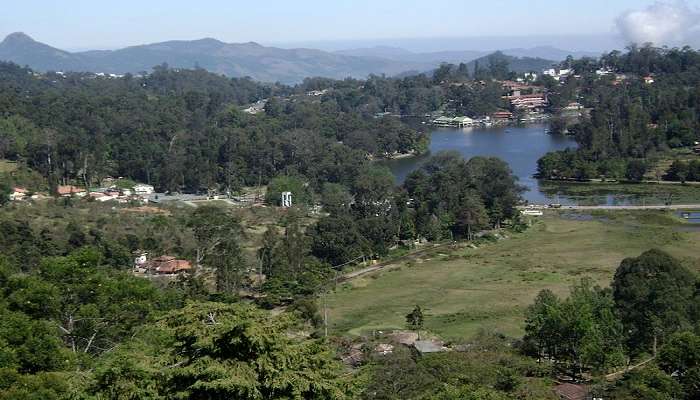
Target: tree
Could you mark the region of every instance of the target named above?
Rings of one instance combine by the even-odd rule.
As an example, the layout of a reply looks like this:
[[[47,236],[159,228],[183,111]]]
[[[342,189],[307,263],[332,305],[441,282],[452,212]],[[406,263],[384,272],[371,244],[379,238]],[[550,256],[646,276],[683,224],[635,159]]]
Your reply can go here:
[[[478,193],[473,191],[469,191],[462,196],[459,207],[456,211],[455,232],[458,236],[462,236],[470,240],[472,239],[474,230],[482,229],[488,226],[489,220],[488,213]]]
[[[562,324],[561,307],[559,298],[549,290],[545,289],[540,292],[532,305],[528,306],[526,313],[525,332],[524,341],[533,345],[538,357],[553,357],[557,354],[561,339],[561,335],[560,328]]]
[[[394,189],[394,175],[385,167],[369,166],[362,170],[357,177],[353,187],[353,193],[355,196],[355,206],[359,214],[363,216],[378,216],[387,215],[390,208],[392,193]]]
[[[327,182],[323,184],[321,192],[321,203],[325,211],[332,215],[334,215],[348,212],[353,200],[351,195],[346,187],[340,184]]]
[[[339,266],[357,259],[365,255],[370,256],[370,246],[367,240],[360,232],[355,221],[352,217],[345,215],[338,215],[324,218],[320,220],[311,228],[310,233],[312,242],[311,247],[312,254],[322,260],[329,263],[334,266]]]
[[[226,209],[213,206],[202,206],[193,212],[189,221],[189,225],[192,229],[197,242],[196,257],[196,264],[216,269],[216,279],[217,289],[221,292],[234,294],[241,284],[246,270],[245,264],[239,244],[239,239],[242,232],[238,218]]]
[[[688,164],[684,162],[679,160],[675,160],[671,165],[667,171],[664,177],[665,180],[685,182],[690,174],[690,169]]]
[[[6,204],[10,201],[11,188],[10,185],[5,182],[0,182],[0,207]]]
[[[423,312],[420,306],[416,305],[410,313],[406,315],[406,323],[409,329],[416,331],[418,334],[420,340],[420,332],[423,328],[424,322],[424,317]]]
[[[646,173],[648,166],[644,160],[633,159],[628,161],[625,176],[628,180],[637,182],[641,181]]]
[[[644,367],[644,368],[631,371],[625,374],[622,379],[618,381],[608,393],[613,400],[635,400],[639,399],[660,400],[673,400],[683,398],[683,389],[674,379],[657,368],[653,367]]]
[[[288,315],[273,317],[268,313],[243,304],[227,305],[212,303],[190,303],[182,309],[172,312],[163,321],[166,330],[175,340],[173,348],[167,349],[173,359],[175,367],[166,369],[167,390],[163,394],[170,398],[218,398],[279,399],[302,398],[332,400],[346,398],[347,390],[340,378],[342,367],[335,361],[326,345],[317,340],[299,339],[287,333],[293,329],[294,320]]]
[[[593,286],[590,280],[585,279],[572,287],[570,296],[562,302],[549,291],[541,291],[534,304],[529,307],[527,312],[525,341],[536,349],[538,356],[548,356],[566,365],[573,374],[580,374],[584,368],[591,368],[597,371],[604,371],[609,368],[624,363],[624,355],[622,343],[622,327],[615,315],[612,298],[609,292]]]
[[[668,374],[676,378],[683,386],[686,398],[691,399],[697,399],[700,395],[700,358],[700,337],[690,332],[680,332],[672,335],[662,347],[659,352],[658,363],[659,367]]]
[[[668,335],[690,325],[690,309],[695,295],[696,279],[694,275],[668,254],[660,250],[652,249],[635,258],[628,258],[622,261],[615,274],[612,284],[615,306],[627,333],[628,345],[633,352],[651,348],[656,355],[658,343],[662,343]]]

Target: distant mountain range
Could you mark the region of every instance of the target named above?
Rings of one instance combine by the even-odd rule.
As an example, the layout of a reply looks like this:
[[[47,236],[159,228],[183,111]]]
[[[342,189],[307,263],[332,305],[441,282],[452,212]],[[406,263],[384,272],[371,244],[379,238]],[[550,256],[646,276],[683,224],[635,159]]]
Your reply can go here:
[[[491,54],[494,51],[454,51],[424,52],[418,53],[409,51],[399,47],[377,46],[378,47],[362,48],[337,51],[334,53],[344,55],[364,57],[377,57],[397,61],[438,64],[444,62],[457,64],[462,62],[466,63]],[[514,57],[518,57],[537,58],[556,61],[561,61],[570,55],[576,58],[587,57],[597,57],[601,55],[594,52],[574,52],[563,50],[549,46],[541,46],[530,48],[516,48],[500,50],[503,54]]]
[[[370,74],[402,75],[409,71],[421,72],[430,71],[443,62],[457,63],[468,62],[490,54],[482,51],[455,51],[416,53],[393,47],[378,47],[330,52],[305,48],[289,49],[263,46],[254,42],[244,43],[226,43],[211,38],[189,41],[173,41],[128,47],[121,49],[78,52],[64,51],[36,41],[24,33],[12,33],[0,43],[0,60],[9,61],[28,66],[39,71],[82,71],[120,74],[150,71],[154,66],[165,63],[176,68],[189,68],[200,67],[212,72],[234,77],[248,76],[259,81],[290,83],[298,83],[306,77],[316,76],[340,79],[348,77],[363,78]],[[527,57],[543,59],[537,66],[564,59],[571,52],[549,47],[503,50],[504,54],[516,57]],[[575,52],[574,57],[583,55]]]

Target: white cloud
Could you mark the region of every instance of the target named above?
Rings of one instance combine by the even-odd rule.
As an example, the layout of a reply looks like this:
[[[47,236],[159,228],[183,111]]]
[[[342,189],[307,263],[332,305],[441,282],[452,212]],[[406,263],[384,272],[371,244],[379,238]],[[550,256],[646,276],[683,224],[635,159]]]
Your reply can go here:
[[[628,42],[641,44],[649,42],[655,45],[684,45],[691,41],[695,41],[700,23],[700,12],[696,9],[691,8],[684,0],[679,0],[672,2],[664,2],[658,1],[642,10],[631,10],[624,13],[617,19],[617,26],[621,34]]]

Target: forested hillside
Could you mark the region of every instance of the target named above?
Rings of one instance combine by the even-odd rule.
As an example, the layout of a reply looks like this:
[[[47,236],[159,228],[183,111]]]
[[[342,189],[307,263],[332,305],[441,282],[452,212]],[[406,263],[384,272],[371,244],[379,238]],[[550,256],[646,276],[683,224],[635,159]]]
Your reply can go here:
[[[468,162],[450,154],[438,155],[406,185],[398,188],[391,173],[370,159],[401,153],[424,151],[427,137],[393,117],[377,118],[358,104],[339,105],[334,96],[308,96],[303,88],[261,85],[249,80],[228,79],[199,70],[172,70],[161,66],[146,77],[105,78],[89,74],[39,74],[11,64],[2,64],[0,74],[0,156],[18,169],[0,173],[0,310],[5,322],[0,329],[0,399],[203,398],[289,399],[294,398],[340,399],[357,397],[362,387],[340,363],[329,340],[322,338],[321,317],[314,297],[331,287],[339,265],[381,258],[421,241],[455,240],[506,222],[520,226],[516,206],[521,190],[507,165],[498,159],[476,158]],[[149,182],[164,191],[237,190],[244,185],[267,185],[267,205],[277,206],[280,191],[292,191],[296,209],[276,211],[266,224],[245,225],[240,214],[224,206],[138,208],[133,204],[110,206],[87,198],[68,197],[10,202],[6,192],[18,183],[33,185],[30,190],[54,192],[59,183],[94,186],[108,175]],[[134,254],[173,254],[194,263],[194,270],[169,280],[147,279],[133,273]],[[240,110],[245,104],[268,97],[264,111],[254,116]],[[446,203],[436,193],[451,195]],[[275,315],[259,307],[276,308]]]
[[[433,75],[337,81],[315,77],[293,87],[222,77],[200,69],[182,70],[159,66],[146,76],[107,77],[89,73],[43,74],[10,63],[0,64],[0,194],[0,399],[412,399],[537,400],[558,398],[551,388],[562,382],[588,383],[589,394],[614,399],[696,399],[700,369],[700,293],[693,248],[698,232],[681,230],[680,217],[649,212],[628,220],[616,212],[581,214],[568,210],[551,210],[539,221],[520,213],[522,188],[506,162],[489,156],[466,159],[450,151],[432,155],[400,185],[379,159],[426,152],[428,136],[398,117],[444,112],[482,116],[507,107],[502,80],[516,78],[505,59],[496,57],[484,65],[441,65]],[[550,112],[578,99],[592,114],[576,123],[559,122],[578,138],[580,150],[549,154],[539,162],[542,177],[581,179],[597,175],[638,177],[645,171],[644,157],[674,147],[687,147],[697,140],[700,58],[694,50],[643,48],[594,60],[566,60],[577,74],[561,81],[540,76],[537,85],[550,91]],[[325,309],[328,291],[344,292],[355,300],[350,274],[373,268],[390,277],[404,268],[422,294],[401,299],[414,304],[426,291],[443,303],[446,286],[429,287],[414,271],[431,259],[445,270],[453,292],[496,292],[474,303],[503,296],[527,306],[529,292],[492,290],[514,280],[542,290],[529,307],[508,307],[508,317],[518,316],[525,336],[514,338],[486,329],[475,337],[439,343],[423,322],[452,323],[457,319],[479,324],[494,317],[487,307],[471,314],[459,305],[445,304],[451,313],[437,316],[416,304],[405,310],[405,326],[390,325],[400,337],[389,349],[383,323],[348,337],[335,337]],[[574,253],[579,261],[598,250],[596,240],[572,240],[550,258],[539,256],[561,244],[585,220],[598,231],[614,223],[624,237],[654,235],[636,243],[645,250],[623,260],[616,246],[603,265],[560,269],[556,255]],[[122,203],[100,203],[86,192],[109,176],[153,184],[158,192],[213,192],[221,197],[145,205],[136,197]],[[174,256],[191,268],[168,274],[140,272],[136,256]],[[244,193],[244,185],[265,193],[265,203],[235,204],[225,194]],[[677,242],[690,249],[681,259],[649,247]],[[676,178],[695,176],[697,164],[672,166]],[[61,183],[87,187],[83,198],[56,190]],[[598,277],[612,266],[617,272],[598,283],[584,277],[593,271]],[[279,207],[282,192],[292,192],[294,207]],[[523,263],[516,244],[526,246],[534,265]],[[484,246],[504,244],[498,257],[489,257]],[[388,306],[370,297],[371,311]],[[571,224],[548,226],[552,218],[566,219]],[[568,297],[557,286],[573,283]],[[23,199],[11,199],[22,184]],[[369,274],[358,286],[379,277]],[[33,199],[29,192],[48,193]],[[640,224],[654,225],[642,233]]]
[[[599,60],[588,59],[570,60],[570,64],[582,78],[570,80],[557,89],[563,97],[573,101],[577,98],[580,103],[591,109],[590,117],[568,127],[570,134],[574,135],[581,148],[576,151],[567,151],[548,154],[539,161],[539,175],[544,178],[561,178],[584,179],[603,177],[640,180],[651,167],[645,160],[654,155],[672,149],[693,146],[700,138],[698,134],[700,101],[698,86],[700,82],[700,54],[691,48],[675,49],[660,49],[647,46],[630,48],[627,53],[613,52],[605,55]],[[596,71],[602,69],[607,73],[603,76],[596,75]]]
[[[118,79],[101,78],[89,74],[35,75],[29,70],[10,64],[2,64],[0,74],[2,140],[0,144],[0,158],[24,161],[31,168],[42,173],[52,187],[63,181],[96,182],[106,176],[123,176],[155,185],[158,190],[176,191],[214,188],[234,190],[242,185],[264,184],[279,173],[301,173],[313,179],[315,184],[321,181],[349,183],[349,175],[367,160],[350,138],[369,135],[376,144],[371,150],[376,155],[424,151],[426,144],[425,136],[393,119],[376,120],[364,116],[354,108],[343,110],[333,102],[320,102],[309,99],[271,99],[263,115],[251,116],[238,111],[241,105],[272,96],[289,92],[292,88],[264,85],[245,79],[229,79],[199,70],[170,70],[162,66],[144,78],[125,77]]]

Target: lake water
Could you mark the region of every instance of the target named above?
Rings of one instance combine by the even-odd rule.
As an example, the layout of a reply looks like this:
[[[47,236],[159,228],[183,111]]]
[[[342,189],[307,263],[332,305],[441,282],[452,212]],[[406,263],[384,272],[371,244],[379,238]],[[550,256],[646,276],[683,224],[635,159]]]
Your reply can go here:
[[[530,125],[522,127],[466,128],[455,129],[453,128],[437,129],[431,134],[430,153],[423,156],[387,161],[387,165],[395,175],[399,183],[403,182],[409,173],[417,169],[433,154],[447,150],[457,151],[466,159],[476,156],[491,156],[498,157],[507,162],[519,180],[528,190],[522,195],[528,202],[539,204],[558,202],[565,204],[576,203],[574,199],[556,196],[548,196],[541,192],[537,181],[533,176],[536,172],[538,159],[548,152],[577,146],[572,137],[545,134],[546,125]]]

